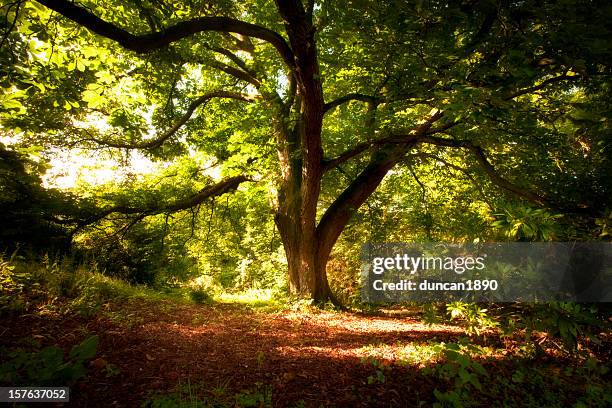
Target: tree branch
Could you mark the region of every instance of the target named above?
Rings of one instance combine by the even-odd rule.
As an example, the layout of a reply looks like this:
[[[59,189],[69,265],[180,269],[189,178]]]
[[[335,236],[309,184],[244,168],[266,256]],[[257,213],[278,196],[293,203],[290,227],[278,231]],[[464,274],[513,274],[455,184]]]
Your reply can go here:
[[[73,233],[89,225],[97,222],[114,213],[129,215],[138,215],[143,217],[159,214],[176,212],[189,209],[198,205],[210,198],[222,195],[230,191],[236,190],[241,183],[252,180],[246,176],[242,175],[228,178],[222,181],[205,187],[193,196],[168,204],[158,204],[147,207],[123,206],[115,206],[102,211],[79,222]]]
[[[135,35],[113,24],[103,20],[86,9],[66,0],[36,0],[40,3],[78,24],[87,28],[97,34],[115,41],[125,48],[140,53],[145,53],[162,48],[172,43],[197,33],[210,31],[234,33],[260,39],[269,43],[274,46],[286,64],[293,68],[295,64],[293,53],[290,47],[281,35],[267,28],[227,17],[201,17],[178,23],[161,31],[142,35]]]
[[[452,139],[443,138],[427,135],[423,135],[416,138],[416,143],[423,143],[446,147],[460,148],[464,148],[468,150],[473,154],[480,165],[493,183],[504,189],[541,206],[551,206],[551,204],[546,198],[514,184],[499,175],[492,164],[488,160],[484,151],[480,146],[475,145],[468,141],[463,141]]]
[[[436,130],[431,128],[434,122],[440,119],[443,115],[442,111],[437,111],[423,123],[411,131],[408,136],[398,136],[394,135],[387,137],[364,142],[357,145],[334,158],[325,160],[322,163],[322,170],[325,172],[330,170],[375,146],[379,146],[387,144],[399,144],[415,142],[414,137],[417,135],[425,135]],[[438,128],[436,129],[441,129],[447,127],[447,124]]]
[[[433,123],[442,117],[443,113],[439,111],[433,115],[424,123],[417,128],[413,129],[408,135],[394,135],[376,140],[362,143],[347,151],[334,159],[324,162],[323,167],[325,172],[356,156],[376,145],[409,144],[414,145],[422,143],[454,148],[463,148],[468,150],[473,154],[480,165],[493,183],[502,188],[541,206],[553,207],[553,205],[544,197],[515,185],[499,175],[492,164],[488,160],[482,148],[467,141],[430,136],[441,129],[454,126],[454,124],[443,125],[436,129],[432,129]]]
[[[415,145],[422,143],[445,147],[458,148],[464,148],[472,153],[491,181],[494,184],[514,194],[540,206],[551,208],[563,212],[567,213],[588,214],[596,216],[597,212],[587,206],[571,207],[560,205],[545,197],[516,185],[499,175],[495,168],[489,161],[483,149],[479,146],[475,145],[468,141],[444,138],[432,136],[426,132],[418,134],[411,134],[403,136],[393,136],[379,140],[378,143],[402,144],[411,143]]]
[[[407,151],[416,144],[419,138],[424,136],[434,123],[442,117],[443,113],[437,109],[430,113],[429,118],[411,130],[408,137],[399,145],[387,144],[376,151],[368,164],[360,174],[353,180],[324,213],[316,229],[319,240],[319,256],[325,259],[329,255],[334,244],[351,217],[358,208],[362,205],[378,186],[390,169],[403,159]]]
[[[529,94],[542,89],[549,85],[549,84],[567,80],[575,80],[579,78],[578,76],[568,76],[566,72],[558,76],[550,78],[537,85],[519,90],[504,97],[503,100],[510,100],[525,94]]]
[[[173,126],[157,137],[153,139],[135,143],[116,142],[90,137],[86,139],[101,145],[115,148],[136,149],[152,149],[158,147],[175,134],[190,119],[194,112],[199,106],[204,105],[214,98],[228,98],[248,102],[252,102],[254,98],[244,94],[228,91],[219,90],[213,91],[194,100],[189,106],[186,111]]]
[[[355,100],[355,101],[370,102],[376,103],[381,99],[380,97],[372,96],[359,93],[351,93],[324,104],[324,112],[328,111],[347,102]]]

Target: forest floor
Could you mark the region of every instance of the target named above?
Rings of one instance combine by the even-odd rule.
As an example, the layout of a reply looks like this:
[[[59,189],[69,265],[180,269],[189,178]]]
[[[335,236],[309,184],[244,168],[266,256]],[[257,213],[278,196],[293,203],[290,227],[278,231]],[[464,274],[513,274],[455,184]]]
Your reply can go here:
[[[110,301],[89,318],[78,314],[48,311],[41,313],[15,314],[3,319],[0,346],[15,347],[25,340],[57,345],[67,350],[91,334],[99,334],[100,342],[96,356],[89,364],[88,376],[72,387],[70,406],[104,407],[122,406],[137,407],[148,401],[149,406],[258,406],[290,407],[429,406],[436,401],[447,397],[434,394],[434,389],[450,391],[449,398],[461,400],[462,395],[453,395],[454,375],[436,375],[426,368],[435,365],[440,349],[433,346],[457,342],[466,335],[462,327],[442,324],[426,325],[416,316],[368,315],[315,310],[293,310],[269,311],[238,304],[220,304],[202,305],[161,300],[131,299],[115,303]],[[499,336],[481,334],[474,341],[488,354],[482,364],[497,377],[506,379],[511,386],[522,386],[516,377],[516,353],[519,346]],[[462,387],[466,390],[481,388],[478,371],[467,364],[467,378]],[[547,356],[538,363],[547,370],[559,373],[566,361]],[[584,384],[571,380],[572,384],[584,391]],[[210,404],[190,404],[195,400]],[[563,379],[558,386],[567,387]]]

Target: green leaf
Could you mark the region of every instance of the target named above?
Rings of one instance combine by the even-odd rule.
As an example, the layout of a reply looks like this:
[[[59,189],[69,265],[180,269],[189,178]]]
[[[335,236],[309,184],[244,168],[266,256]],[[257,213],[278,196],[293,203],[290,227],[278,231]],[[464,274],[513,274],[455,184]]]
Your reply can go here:
[[[92,358],[95,356],[99,342],[99,336],[95,335],[86,339],[77,346],[73,347],[69,355],[73,359],[81,362]]]

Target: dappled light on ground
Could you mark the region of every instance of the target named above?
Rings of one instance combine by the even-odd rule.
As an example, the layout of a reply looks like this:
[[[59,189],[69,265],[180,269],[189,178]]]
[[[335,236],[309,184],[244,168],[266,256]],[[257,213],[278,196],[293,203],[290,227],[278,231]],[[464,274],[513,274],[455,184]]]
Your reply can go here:
[[[433,389],[441,387],[435,376],[427,375],[423,371],[445,361],[445,344],[463,344],[469,358],[498,369],[495,362],[510,365],[501,369],[504,375],[512,375],[512,362],[506,359],[505,346],[498,336],[481,336],[468,343],[462,327],[443,324],[427,325],[413,317],[374,316],[314,310],[265,312],[240,304],[197,305],[132,299],[116,304],[106,304],[98,314],[88,319],[60,313],[30,314],[12,317],[7,324],[15,329],[5,334],[2,342],[14,347],[26,337],[45,343],[59,344],[67,349],[90,334],[99,334],[100,344],[97,359],[91,363],[89,381],[78,384],[72,394],[76,404],[91,406],[137,406],[154,395],[173,392],[187,384],[205,395],[231,395],[262,386],[272,395],[274,407],[293,407],[301,400],[307,407],[330,406],[416,406],[431,399]]]
[[[57,315],[53,318],[33,315],[23,316],[11,322],[18,330],[12,332],[16,340],[28,335],[65,344],[73,343],[89,331],[100,335],[100,359],[117,367],[121,374],[107,377],[104,370],[94,370],[92,381],[74,392],[74,398],[94,405],[106,400],[101,396],[111,391],[117,401],[142,400],[150,392],[172,390],[177,384],[188,382],[202,384],[209,389],[217,387],[221,381],[234,390],[246,389],[258,382],[273,384],[276,406],[284,406],[301,399],[310,404],[344,400],[348,404],[357,403],[358,389],[368,387],[367,380],[373,369],[362,361],[379,344],[399,351],[405,343],[429,341],[449,341],[463,334],[460,328],[446,325],[426,326],[414,320],[385,317],[376,317],[330,312],[314,312],[285,311],[273,313],[256,312],[242,305],[218,304],[211,306],[175,305],[164,302],[129,301],[121,305],[115,305],[92,321],[86,322]],[[388,359],[396,358],[393,353],[385,353]],[[405,382],[414,374],[401,376]],[[413,369],[402,367],[404,374]]]

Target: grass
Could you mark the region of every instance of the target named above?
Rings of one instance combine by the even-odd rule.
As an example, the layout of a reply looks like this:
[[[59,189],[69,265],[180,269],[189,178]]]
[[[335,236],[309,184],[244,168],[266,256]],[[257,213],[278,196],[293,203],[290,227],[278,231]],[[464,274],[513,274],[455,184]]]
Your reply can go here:
[[[241,292],[217,292],[200,285],[187,285],[177,288],[166,288],[158,290],[145,285],[133,285],[119,278],[107,276],[98,270],[95,264],[85,264],[75,265],[70,259],[54,260],[47,256],[41,262],[28,260],[14,256],[9,259],[0,255],[0,313],[10,311],[21,311],[27,308],[33,299],[45,304],[44,307],[53,309],[58,300],[68,300],[67,306],[83,315],[90,316],[100,311],[101,306],[110,302],[116,303],[133,300],[146,300],[156,302],[170,301],[174,303],[193,303],[201,305],[209,305],[214,303],[235,304],[246,306],[254,310],[264,312],[273,312],[283,310],[288,306],[287,299],[271,289],[252,289]]]
[[[274,312],[283,310],[287,308],[287,299],[278,295],[278,293],[270,289],[252,289],[241,292],[230,293],[228,292],[221,292],[214,297],[216,302],[230,304],[237,304],[247,306],[252,309],[263,312]]]
[[[247,408],[251,407],[264,408],[272,407],[272,394],[271,387],[258,383],[252,389],[233,394],[229,394],[224,387],[218,387],[213,392],[205,393],[203,385],[193,384],[189,380],[185,383],[179,383],[175,391],[167,393],[159,393],[154,395],[141,406],[145,408],[213,408]]]
[[[69,258],[58,262],[46,256],[41,262],[27,260],[14,256],[7,260],[0,256],[0,313],[23,312],[35,306],[41,313],[56,311],[62,313],[73,311],[87,317],[92,316],[99,312],[105,304],[144,299],[155,302],[170,301],[174,303],[189,302],[184,291],[160,292],[144,285],[134,285],[118,278],[109,277],[98,271],[95,265],[74,265]]]

